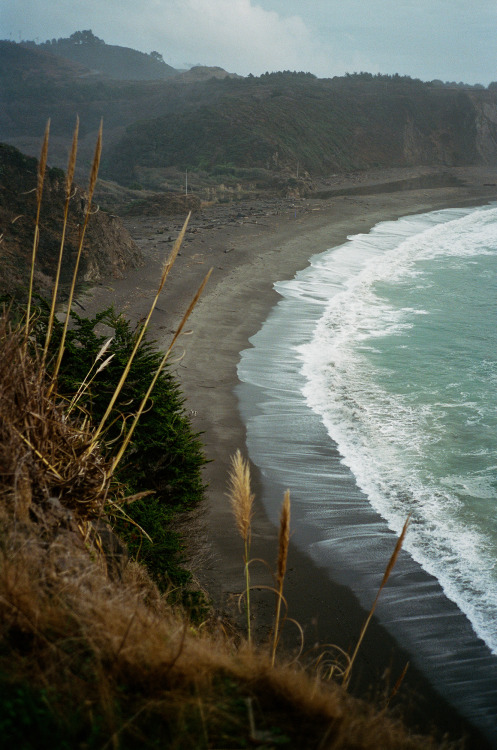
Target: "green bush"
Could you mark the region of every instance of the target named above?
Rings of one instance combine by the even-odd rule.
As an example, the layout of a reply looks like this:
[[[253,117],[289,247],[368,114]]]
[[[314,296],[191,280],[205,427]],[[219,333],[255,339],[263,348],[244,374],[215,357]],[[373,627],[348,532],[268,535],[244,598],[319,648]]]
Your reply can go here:
[[[113,526],[127,544],[131,554],[144,564],[162,591],[188,585],[191,575],[184,567],[184,543],[174,527],[182,516],[196,507],[203,498],[205,488],[200,471],[205,461],[200,436],[193,432],[183,406],[184,400],[177,381],[166,366],[161,373],[134,433],[133,438],[116,472],[116,477],[125,488],[127,495],[149,491],[152,495],[125,506],[129,519],[114,517]],[[96,330],[105,326],[113,338],[104,358],[114,354],[113,359],[96,377],[78,402],[78,407],[88,413],[95,427],[99,424],[133,349],[139,329],[133,329],[125,319],[109,308],[88,319],[71,311],[72,324],[68,332],[58,380],[58,393],[70,401],[94,364],[100,350],[109,336]],[[111,413],[101,442],[104,451],[112,452],[120,445],[160,363],[162,355],[151,342],[143,340],[134,358],[129,375]],[[49,307],[43,299],[38,298],[33,332],[40,345],[44,344]],[[63,326],[56,319],[47,361],[47,370],[56,356]],[[139,527],[145,531],[152,541],[142,534]],[[185,592],[185,596],[191,599],[192,592]]]

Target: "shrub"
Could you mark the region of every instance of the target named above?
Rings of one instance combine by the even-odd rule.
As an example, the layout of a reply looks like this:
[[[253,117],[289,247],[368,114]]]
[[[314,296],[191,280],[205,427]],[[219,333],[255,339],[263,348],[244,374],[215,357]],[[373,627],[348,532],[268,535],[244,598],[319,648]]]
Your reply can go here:
[[[148,404],[139,421],[128,449],[116,472],[116,479],[123,485],[128,495],[146,492],[151,494],[126,506],[126,516],[113,516],[113,526],[126,543],[131,554],[145,565],[162,591],[190,583],[191,575],[185,568],[184,543],[174,527],[181,516],[196,507],[203,498],[204,488],[200,470],[205,462],[200,436],[193,432],[183,407],[184,399],[176,380],[166,365],[160,374]],[[128,321],[109,308],[88,319],[71,311],[72,326],[68,329],[64,352],[58,376],[58,393],[70,402],[96,361],[98,354],[108,337],[101,330],[108,330],[113,337],[104,357],[114,355],[108,365],[96,375],[77,403],[77,407],[89,415],[94,426],[100,422],[134,346],[139,328],[133,329]],[[111,413],[101,447],[109,455],[117,442],[121,442],[163,356],[151,342],[142,340],[132,364],[129,375]],[[33,334],[41,345],[45,340],[49,306],[46,301],[37,296]],[[57,353],[63,325],[55,319],[47,362],[49,372]],[[144,536],[140,528],[150,537]]]

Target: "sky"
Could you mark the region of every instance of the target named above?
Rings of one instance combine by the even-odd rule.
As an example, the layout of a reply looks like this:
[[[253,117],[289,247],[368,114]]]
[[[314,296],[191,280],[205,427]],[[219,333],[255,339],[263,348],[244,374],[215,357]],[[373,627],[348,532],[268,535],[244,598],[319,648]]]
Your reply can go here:
[[[222,67],[231,72],[246,75],[286,69],[311,72],[320,77],[330,77],[348,72],[397,73],[423,79],[487,84],[497,79],[497,0],[290,0],[0,0],[0,39],[44,41],[48,39],[70,36],[74,31],[88,29],[108,43],[126,46],[145,52],[158,51],[167,63],[181,69],[197,64]]]

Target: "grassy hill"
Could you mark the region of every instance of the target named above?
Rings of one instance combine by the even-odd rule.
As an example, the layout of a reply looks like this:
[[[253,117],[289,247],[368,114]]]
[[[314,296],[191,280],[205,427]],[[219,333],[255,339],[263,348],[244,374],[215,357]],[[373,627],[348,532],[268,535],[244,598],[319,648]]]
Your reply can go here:
[[[24,46],[39,49],[75,62],[84,66],[93,72],[118,80],[161,80],[177,74],[176,69],[165,63],[161,55],[154,51],[148,54],[126,47],[115,45],[109,45],[93,34],[91,30],[76,31],[68,38],[62,38],[49,40],[37,46],[34,42],[23,42]]]
[[[251,648],[225,623],[213,617],[195,625],[160,593],[142,566],[130,559],[108,528],[109,501],[126,509],[117,484],[104,481],[110,460],[97,448],[87,454],[96,427],[75,410],[70,416],[34,351],[27,353],[22,329],[16,329],[6,315],[0,316],[0,456],[2,460],[0,522],[0,723],[4,750],[59,748],[115,749],[154,748],[198,749],[271,748],[382,750],[448,750],[457,746],[411,733],[385,710],[355,699],[335,680],[327,678],[324,663],[309,671],[283,658],[272,665],[267,647]]]
[[[81,161],[89,160],[94,137],[102,115],[106,126],[101,176],[127,185],[138,184],[151,189],[177,189],[179,172],[196,172],[197,184],[248,183],[267,189],[283,189],[299,174],[314,177],[375,167],[497,165],[497,88],[467,87],[426,83],[406,77],[360,74],[330,79],[317,79],[310,74],[285,72],[255,77],[190,80],[181,76],[145,81],[121,81],[88,75],[73,62],[65,61],[37,48],[28,48],[8,42],[0,42],[2,81],[0,97],[0,138],[29,153],[38,153],[39,137],[49,116],[52,120],[52,163],[64,167],[76,111],[81,117]],[[97,43],[72,46],[103,48],[108,45]]]
[[[158,118],[145,118],[128,126],[125,133],[107,154],[104,163],[105,174],[117,180],[143,179],[147,169],[160,169],[174,166],[220,173],[220,167],[229,167],[223,172],[243,178],[245,173],[235,171],[250,168],[261,168],[275,174],[284,170],[295,175],[298,169],[317,175],[377,167],[424,165],[454,166],[474,164],[485,159],[479,148],[479,115],[482,107],[497,108],[497,98],[493,93],[439,89],[412,80],[369,80],[358,82],[319,80],[297,75],[271,75],[257,79],[205,84],[213,95],[210,103],[199,100],[197,104]],[[490,158],[497,160],[496,126],[490,122],[492,145]]]

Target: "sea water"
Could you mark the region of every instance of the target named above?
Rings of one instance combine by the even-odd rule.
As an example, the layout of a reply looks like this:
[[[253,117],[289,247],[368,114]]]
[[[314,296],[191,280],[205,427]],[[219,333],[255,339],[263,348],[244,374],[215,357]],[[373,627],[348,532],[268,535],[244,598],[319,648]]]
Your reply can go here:
[[[300,530],[296,540],[322,566],[329,566],[332,576],[352,587],[366,607],[387,559],[391,532],[399,533],[408,514],[411,520],[399,569],[380,609],[380,617],[407,648],[418,655],[440,690],[474,721],[497,735],[497,620],[497,206],[443,210],[381,223],[366,234],[354,235],[343,245],[311,259],[310,266],[291,280],[274,285],[283,298],[241,359],[239,367],[241,410],[247,424],[249,452],[267,479],[292,488]],[[429,574],[421,584],[419,568]],[[268,507],[273,518],[277,508]]]

